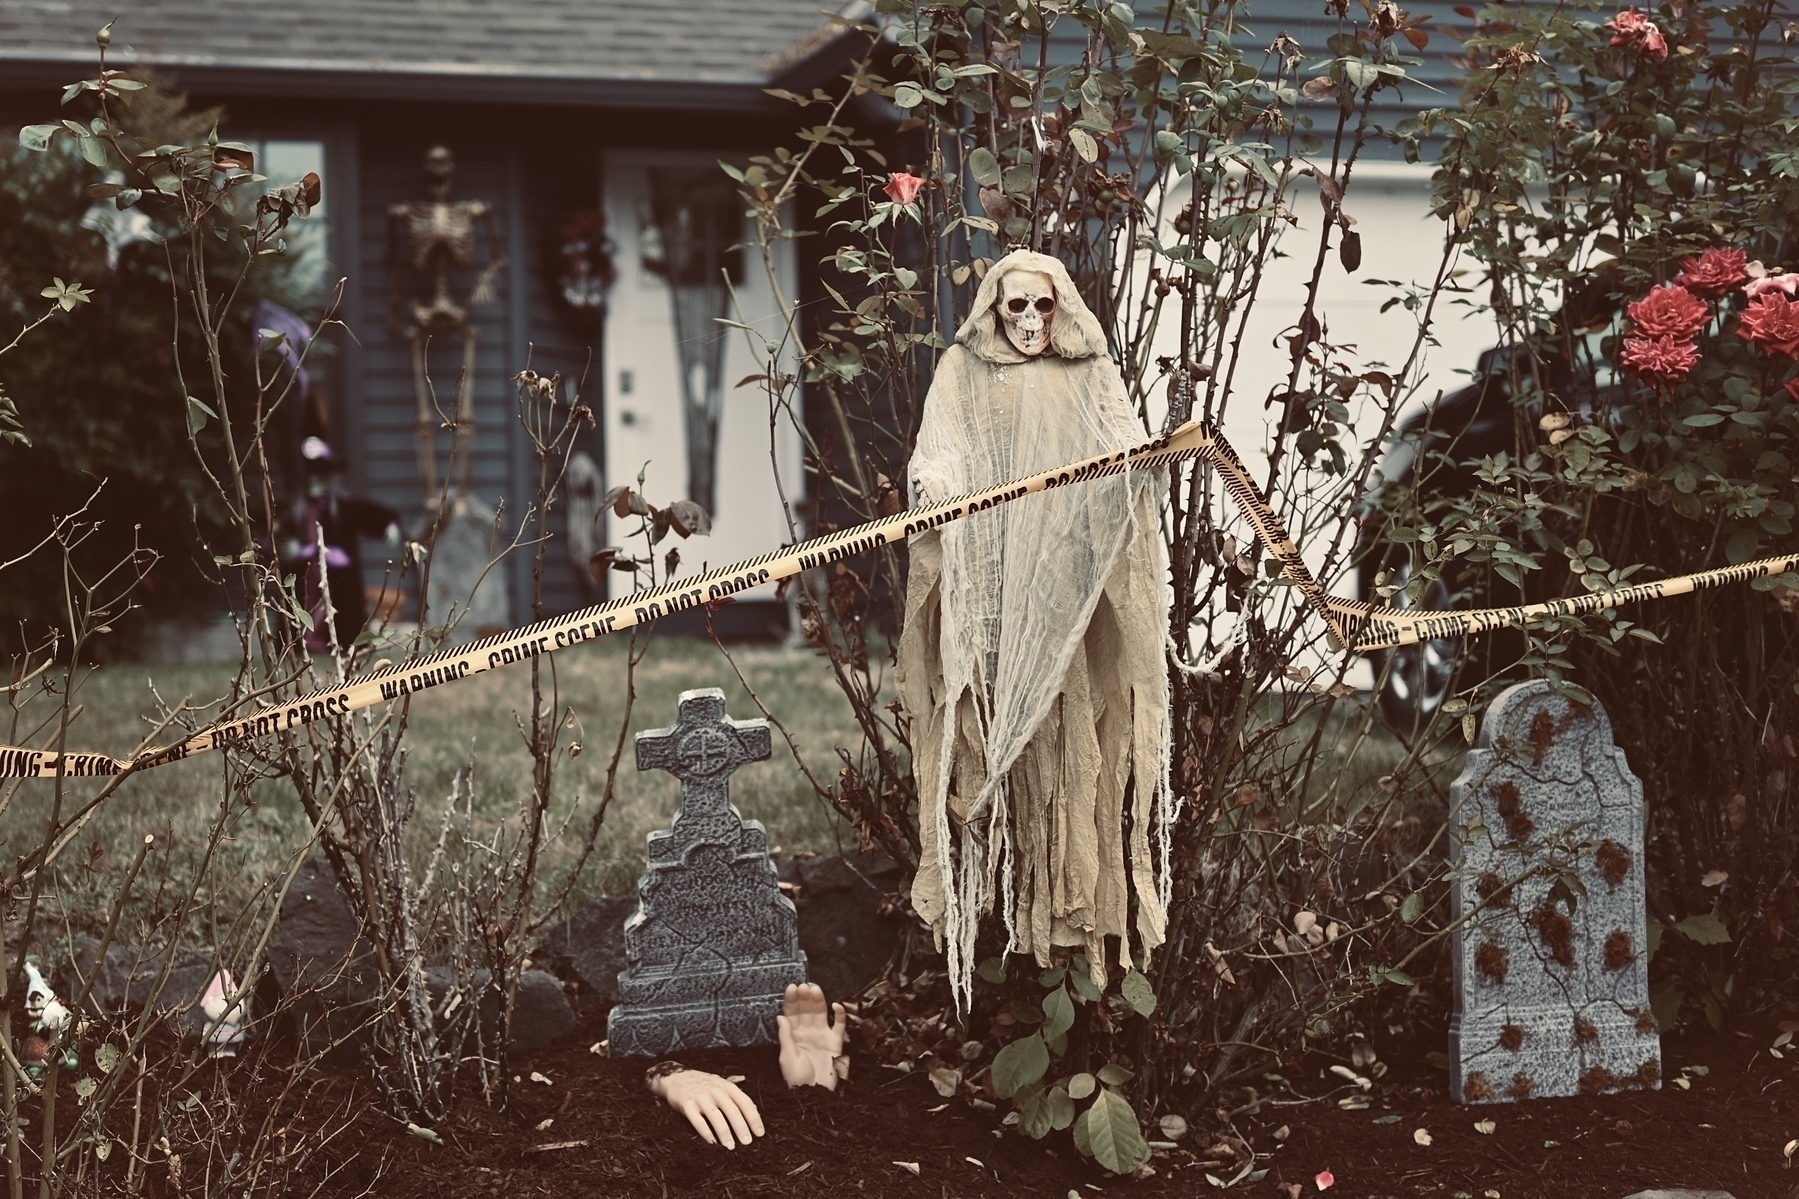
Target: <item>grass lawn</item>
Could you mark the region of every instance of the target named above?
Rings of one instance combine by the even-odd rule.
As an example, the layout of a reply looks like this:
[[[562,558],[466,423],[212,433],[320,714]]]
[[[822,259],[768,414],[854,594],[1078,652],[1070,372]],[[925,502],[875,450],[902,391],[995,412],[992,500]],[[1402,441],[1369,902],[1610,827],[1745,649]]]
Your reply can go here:
[[[415,825],[421,855],[434,840],[455,773],[474,760],[477,821],[514,820],[532,765],[514,716],[529,703],[529,667],[516,665],[416,696],[412,702],[407,776],[420,803]],[[129,780],[93,817],[55,866],[65,911],[103,913],[117,879],[146,833],[158,837],[159,853],[146,865],[146,877],[168,887],[191,880],[222,792],[222,756],[213,754],[161,767]],[[564,707],[572,710],[584,751],[577,759],[561,758],[551,825],[567,829],[545,853],[545,873],[554,882],[565,877],[601,793],[627,701],[626,644],[622,638],[566,651],[541,661],[557,672]],[[767,647],[733,647],[732,654],[761,699],[787,729],[817,776],[829,781],[837,772],[836,746],[857,747],[861,735],[824,659],[809,652]],[[81,715],[69,734],[69,747],[125,755],[147,734],[156,705],[151,686],[170,704],[186,696],[197,703],[222,691],[229,665],[135,665],[99,667],[79,685]],[[289,786],[275,779],[259,784],[258,803],[237,822],[202,893],[221,907],[243,903],[279,872],[307,837],[308,825]],[[642,865],[646,834],[669,825],[678,805],[678,783],[663,771],[637,773],[628,737],[616,797],[578,890],[588,895],[632,890]],[[835,848],[840,824],[806,781],[778,729],[770,761],[744,766],[732,778],[732,796],[741,813],[766,824],[772,844],[791,851]],[[714,644],[698,638],[656,637],[635,674],[636,699],[626,733],[668,726],[676,719],[678,694],[685,689],[716,686],[726,691],[728,714],[741,720],[761,715],[727,660]],[[51,781],[26,781],[0,816],[0,836],[8,846],[37,845],[52,802]],[[77,800],[94,785],[85,779],[67,784]]]

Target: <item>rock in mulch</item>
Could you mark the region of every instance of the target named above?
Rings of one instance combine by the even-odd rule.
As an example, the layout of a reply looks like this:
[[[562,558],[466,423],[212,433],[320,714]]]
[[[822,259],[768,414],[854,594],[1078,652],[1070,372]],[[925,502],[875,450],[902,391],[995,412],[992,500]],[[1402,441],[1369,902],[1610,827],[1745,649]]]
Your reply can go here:
[[[511,1045],[514,1050],[529,1050],[551,1043],[573,1030],[578,1020],[566,996],[562,983],[554,976],[542,970],[526,970],[521,974],[515,999],[511,1029]]]
[[[511,1029],[511,1048],[516,1051],[530,1050],[549,1044],[572,1031],[578,1021],[560,980],[545,970],[528,969],[521,973],[514,1005]],[[479,995],[479,1011],[483,1029],[491,1034],[498,1024],[501,996],[489,987],[490,971],[478,968],[470,976],[464,993]],[[451,967],[433,966],[427,968],[428,990],[434,1011],[440,1011],[455,982]]]
[[[303,864],[296,873],[283,900],[277,925],[267,950],[270,969],[288,1005],[295,1029],[312,1046],[320,1048],[352,1039],[373,1017],[381,982],[374,950],[361,936],[360,922],[341,891],[329,861],[321,855]]]
[[[797,858],[800,886],[795,902],[799,916],[799,940],[807,955],[809,976],[832,999],[853,999],[882,975],[894,955],[904,920],[896,913],[883,914],[884,895],[899,886],[901,868],[879,849]]]
[[[635,895],[598,898],[557,922],[534,956],[539,960],[552,962],[578,979],[585,991],[605,1003],[617,1002],[618,994],[617,976],[627,965],[623,928],[625,922],[636,910],[639,901]]]
[[[153,1007],[158,1013],[180,1012],[179,1028],[184,1034],[199,1035],[205,1023],[197,1002],[216,967],[211,949],[187,948],[177,950],[165,979],[162,975],[169,950],[165,947],[140,948],[116,943],[109,945],[102,961],[99,954],[100,939],[84,935],[76,938],[69,963],[57,974],[56,985],[60,998],[72,1006],[89,976],[94,980],[84,1007],[93,1015],[107,1015]]]

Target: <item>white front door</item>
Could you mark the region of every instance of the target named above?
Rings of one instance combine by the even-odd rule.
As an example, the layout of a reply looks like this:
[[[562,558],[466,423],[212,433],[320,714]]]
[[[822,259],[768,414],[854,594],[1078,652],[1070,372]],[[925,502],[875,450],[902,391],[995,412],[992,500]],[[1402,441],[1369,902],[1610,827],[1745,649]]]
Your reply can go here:
[[[789,526],[782,495],[797,518],[804,489],[800,437],[786,412],[776,420],[771,443],[769,396],[760,384],[736,385],[768,367],[767,343],[775,342],[782,373],[792,374],[795,364],[770,279],[733,183],[718,166],[722,155],[690,152],[622,150],[606,152],[603,179],[608,227],[615,244],[618,273],[604,336],[606,477],[609,486],[635,486],[640,470],[645,471],[644,496],[659,507],[687,497],[705,504],[713,521],[711,536],[682,540],[672,533],[655,549],[659,572],[668,549],[680,548],[676,579],[759,555],[804,535]],[[790,305],[797,300],[793,243],[780,242],[774,260],[781,293]],[[643,542],[628,538],[638,519],[609,516],[608,543],[642,556]],[[773,599],[773,584],[742,593],[740,599]],[[629,576],[618,574],[609,594],[628,594]],[[720,316],[754,328],[754,334],[717,323]],[[709,425],[713,434],[710,456],[704,450]]]

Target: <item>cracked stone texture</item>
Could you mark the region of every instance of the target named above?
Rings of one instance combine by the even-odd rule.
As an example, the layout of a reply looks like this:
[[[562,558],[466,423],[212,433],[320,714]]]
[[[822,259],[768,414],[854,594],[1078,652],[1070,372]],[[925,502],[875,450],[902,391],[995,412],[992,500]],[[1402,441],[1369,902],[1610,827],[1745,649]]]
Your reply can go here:
[[[1458,867],[1452,881],[1454,1007],[1449,1038],[1452,1094],[1467,1104],[1660,1087],[1660,1041],[1649,1003],[1646,975],[1642,788],[1613,739],[1609,720],[1598,703],[1574,704],[1539,680],[1512,686],[1496,698],[1451,793],[1452,831]],[[1579,899],[1570,915],[1566,896]]]
[[[626,921],[624,933],[628,966],[618,977],[619,1001],[607,1018],[611,1056],[660,1056],[691,1048],[775,1043],[777,1014],[787,985],[807,982],[806,956],[798,944],[796,908],[780,891],[761,822],[744,820],[729,801],[728,777],[738,766],[770,757],[770,733],[765,720],[737,721],[726,717],[723,691],[711,688],[681,693],[677,725],[636,734],[637,769],[666,769],[681,781],[681,806],[672,828],[650,834],[637,911]]]

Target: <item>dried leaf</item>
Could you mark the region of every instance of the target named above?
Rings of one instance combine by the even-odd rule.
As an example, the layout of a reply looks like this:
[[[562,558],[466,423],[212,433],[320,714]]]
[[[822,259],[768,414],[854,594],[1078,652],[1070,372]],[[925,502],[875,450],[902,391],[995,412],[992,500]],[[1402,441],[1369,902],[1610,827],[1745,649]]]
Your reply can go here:
[[[691,500],[680,500],[669,506],[667,510],[672,527],[683,537],[708,535],[711,530],[711,518],[702,506]]]
[[[961,1087],[962,1079],[961,1071],[939,1066],[931,1069],[928,1074],[932,1086],[941,1097],[950,1098],[956,1095]]]
[[[1302,87],[1302,93],[1308,100],[1321,101],[1333,98],[1338,94],[1338,85],[1326,75],[1307,80]]]
[[[1701,880],[1702,887],[1711,888],[1720,886],[1730,877],[1727,871],[1715,869],[1705,873]]]
[[[919,1163],[915,1162],[897,1161],[891,1163],[906,1170],[915,1176],[921,1176],[921,1171]]]
[[[1362,261],[1362,247],[1359,233],[1353,230],[1345,230],[1339,250],[1340,262],[1347,274],[1357,271]]]
[[[602,498],[600,508],[611,507],[618,517],[625,517],[629,511],[625,501],[632,489],[627,486],[619,486],[611,489]]]

